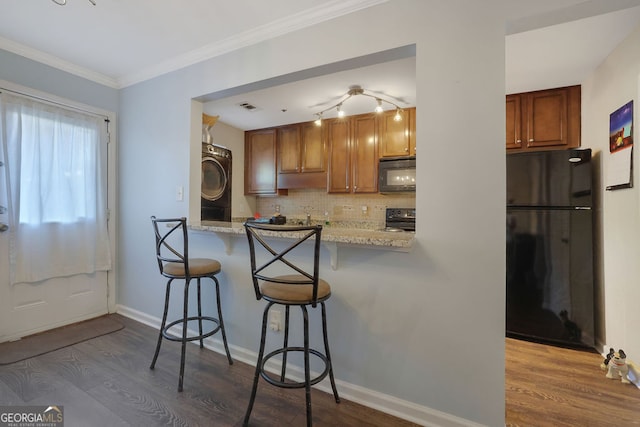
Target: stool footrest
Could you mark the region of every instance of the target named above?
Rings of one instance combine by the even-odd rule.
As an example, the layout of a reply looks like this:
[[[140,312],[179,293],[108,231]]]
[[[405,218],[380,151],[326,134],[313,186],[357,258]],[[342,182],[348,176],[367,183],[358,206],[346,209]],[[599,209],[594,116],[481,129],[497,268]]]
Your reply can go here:
[[[265,365],[269,359],[277,355],[292,352],[299,352],[304,353],[304,347],[285,347],[273,351],[264,356],[260,368],[260,374],[263,379],[269,383],[277,387],[294,389],[299,388],[305,388],[306,385],[304,381],[300,382],[290,381],[282,381],[279,379],[274,379],[265,369]],[[315,385],[324,379],[329,374],[329,363],[327,357],[322,353],[317,350],[309,348],[309,354],[317,357],[323,361],[325,367],[323,372],[316,377],[310,379],[310,385]]]
[[[187,318],[185,322],[194,321],[207,321],[212,322],[216,325],[211,331],[204,332],[200,335],[192,336],[188,336],[186,339],[187,342],[203,339],[212,336],[220,330],[220,323],[218,319],[212,317],[204,316],[193,316]],[[174,326],[179,324],[183,324],[185,321],[184,319],[179,319],[166,325],[166,326],[162,331],[162,336],[166,339],[172,341],[178,342],[182,342],[183,338],[181,336],[169,335],[168,330]]]

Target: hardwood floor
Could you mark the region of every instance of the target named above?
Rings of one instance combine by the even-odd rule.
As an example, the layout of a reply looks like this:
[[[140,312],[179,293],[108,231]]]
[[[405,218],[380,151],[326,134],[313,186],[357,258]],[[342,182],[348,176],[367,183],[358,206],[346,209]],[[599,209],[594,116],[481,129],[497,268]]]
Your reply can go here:
[[[165,341],[155,370],[150,370],[149,365],[154,349],[157,331],[125,317],[112,315],[126,327],[119,331],[14,364],[0,366],[0,405],[64,405],[66,427],[155,426],[163,425],[186,426],[241,426],[248,399],[253,373],[253,367],[237,361],[229,367],[225,356],[193,345],[188,346],[184,392],[177,393],[177,378],[179,366],[179,344]],[[640,426],[640,390],[634,386],[607,379],[600,368],[601,358],[598,354],[549,346],[511,339],[506,340],[506,409],[505,424],[510,427],[607,426]],[[330,394],[312,390],[314,426],[415,426],[411,423],[345,400],[337,405]],[[250,425],[255,426],[305,425],[304,390],[281,390],[261,381]]]
[[[184,392],[177,392],[180,350],[178,343],[164,341],[155,370],[149,369],[157,337],[156,330],[127,318],[112,315],[125,325],[125,329],[46,354],[9,365],[0,366],[0,405],[64,405],[65,427],[138,426],[241,426],[250,392],[254,368],[237,361],[230,367],[225,356],[193,345],[187,346]],[[261,380],[250,423],[253,426],[300,426],[306,424],[304,397],[304,390],[284,390],[269,385]],[[387,427],[414,426],[414,424],[345,400],[337,405],[331,395],[312,389],[314,426],[382,426]]]
[[[619,380],[607,379],[600,367],[603,358],[594,352],[588,352],[561,348],[507,338],[506,345],[506,426],[540,427],[579,426],[615,427],[640,425],[640,389],[630,384],[624,384]]]

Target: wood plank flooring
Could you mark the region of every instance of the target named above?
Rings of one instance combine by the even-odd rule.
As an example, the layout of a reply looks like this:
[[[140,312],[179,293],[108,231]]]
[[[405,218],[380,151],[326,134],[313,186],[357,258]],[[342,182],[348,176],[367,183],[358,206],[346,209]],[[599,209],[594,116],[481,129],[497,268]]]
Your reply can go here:
[[[64,405],[65,427],[156,426],[241,426],[249,397],[254,368],[237,361],[230,367],[225,356],[193,345],[187,346],[184,392],[177,392],[180,350],[179,343],[164,341],[155,370],[148,369],[158,336],[155,329],[118,315],[111,315],[126,326],[122,330],[30,359],[0,367],[0,405]],[[337,405],[331,395],[312,389],[312,402],[314,426],[352,426],[393,427],[416,426],[411,423],[345,400]],[[306,424],[304,390],[284,390],[269,385],[261,381],[251,419],[250,426],[301,426]]]
[[[253,367],[237,361],[229,367],[225,356],[192,345],[188,346],[184,392],[177,393],[177,378],[179,366],[179,344],[165,341],[155,370],[150,370],[149,365],[154,349],[157,331],[125,317],[112,315],[126,326],[123,330],[13,364],[0,367],[0,405],[65,405],[65,427],[156,426],[164,425],[185,426],[241,426],[248,400],[253,372]],[[598,354],[506,339],[506,407],[505,424],[510,427],[607,426],[640,426],[640,390],[634,386],[607,379],[600,369],[601,358]],[[336,405],[331,395],[313,389],[314,426],[366,426],[395,427],[416,425],[411,423],[345,400]],[[261,382],[250,425],[255,426],[305,426],[304,395],[303,390],[282,390]]]
[[[640,424],[640,389],[631,384],[623,384],[618,380],[607,379],[600,367],[602,360],[601,356],[595,353],[561,348],[507,338],[506,345],[506,426],[513,427],[578,427],[635,426]],[[640,362],[629,355],[635,363]]]

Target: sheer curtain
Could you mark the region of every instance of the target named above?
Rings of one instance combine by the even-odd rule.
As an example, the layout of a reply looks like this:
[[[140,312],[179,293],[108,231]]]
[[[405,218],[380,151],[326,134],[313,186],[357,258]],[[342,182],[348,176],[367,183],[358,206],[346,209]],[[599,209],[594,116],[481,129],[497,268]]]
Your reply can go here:
[[[9,212],[10,278],[12,284],[36,282],[51,278],[110,270],[111,263],[107,225],[106,186],[106,156],[105,119],[3,91],[0,95],[1,132],[0,141],[5,154],[8,189]]]

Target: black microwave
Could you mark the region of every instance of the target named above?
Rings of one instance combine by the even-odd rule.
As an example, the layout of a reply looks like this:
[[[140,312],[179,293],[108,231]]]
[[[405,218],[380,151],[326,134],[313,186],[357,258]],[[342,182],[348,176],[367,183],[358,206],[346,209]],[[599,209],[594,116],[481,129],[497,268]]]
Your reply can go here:
[[[404,192],[414,192],[416,188],[416,161],[415,157],[403,157],[401,158],[386,158],[380,159],[379,166],[379,193]]]

